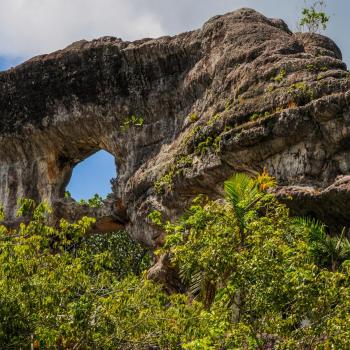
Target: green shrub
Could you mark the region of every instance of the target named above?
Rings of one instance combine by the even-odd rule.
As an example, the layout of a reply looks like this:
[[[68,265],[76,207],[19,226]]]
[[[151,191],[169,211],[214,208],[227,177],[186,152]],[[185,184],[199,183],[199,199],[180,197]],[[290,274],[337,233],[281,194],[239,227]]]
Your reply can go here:
[[[200,336],[185,346],[197,347],[251,349],[264,348],[271,344],[277,349],[321,349],[332,348],[347,349],[350,344],[348,328],[350,305],[350,285],[349,270],[350,266],[348,242],[340,238],[329,238],[322,234],[310,234],[315,231],[305,220],[295,220],[290,217],[286,207],[278,203],[274,197],[261,190],[266,183],[273,184],[267,177],[261,177],[261,183],[238,173],[226,185],[227,201],[212,201],[203,196],[199,197],[181,220],[173,224],[167,222],[162,226],[167,232],[165,247],[161,252],[170,251],[173,263],[178,269],[191,297],[202,303],[210,316],[220,314],[220,327],[217,320],[212,327],[221,331]],[[329,240],[334,240],[335,244],[328,244]],[[343,242],[340,250],[338,241]]]
[[[306,28],[308,32],[315,33],[320,32],[321,29],[326,30],[330,18],[325,12],[325,1],[314,1],[312,5],[308,7],[303,8],[302,13],[302,17],[299,22],[300,28]]]
[[[349,323],[350,319],[350,245],[345,231],[340,235],[328,236],[324,226],[313,220],[291,218],[288,209],[266,191],[276,182],[265,171],[259,177],[251,178],[243,174],[236,174],[225,183],[225,198],[212,200],[201,194],[179,220],[164,222],[162,212],[151,212],[150,219],[166,233],[164,245],[156,254],[168,254],[172,268],[177,270],[186,290],[169,295],[164,292],[161,285],[147,280],[141,271],[148,268],[150,260],[146,251],[122,232],[94,236],[89,233],[94,219],[84,218],[72,224],[62,219],[57,227],[50,226],[50,210],[44,203],[37,206],[30,200],[22,200],[19,214],[33,217],[29,224],[23,224],[16,230],[9,230],[0,225],[0,349],[8,349],[95,349],[292,349],[348,349],[350,345]]]

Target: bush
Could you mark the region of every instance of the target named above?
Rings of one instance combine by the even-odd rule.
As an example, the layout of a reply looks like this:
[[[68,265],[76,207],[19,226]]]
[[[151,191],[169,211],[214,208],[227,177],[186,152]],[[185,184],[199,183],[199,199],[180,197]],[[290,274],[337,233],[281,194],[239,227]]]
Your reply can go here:
[[[265,172],[255,180],[238,173],[225,183],[226,198],[214,201],[200,195],[181,219],[175,222],[162,222],[162,213],[154,212],[150,216],[166,233],[165,245],[156,254],[169,254],[173,267],[177,269],[186,288],[186,293],[166,294],[161,286],[146,279],[141,271],[148,268],[150,260],[145,251],[122,232],[93,236],[88,233],[94,219],[84,218],[73,224],[62,219],[58,228],[47,225],[49,210],[44,204],[35,207],[33,202],[24,200],[20,212],[24,215],[32,214],[32,221],[11,232],[0,226],[0,349],[38,348],[42,349],[262,349],[348,349],[350,345],[350,265],[349,244],[344,233],[340,236],[331,238],[326,235],[324,226],[310,220],[291,218],[286,207],[265,191],[276,183]]]
[[[299,22],[300,28],[306,28],[310,32],[315,33],[320,32],[321,29],[326,30],[330,18],[325,12],[325,1],[314,1],[312,5],[308,7],[303,8],[302,13],[302,17]]]
[[[210,315],[220,314],[221,332],[194,340],[193,344],[202,343],[209,344],[214,349],[220,348],[259,349],[271,348],[286,349],[325,349],[333,347],[346,350],[350,344],[350,337],[345,325],[349,322],[350,288],[349,270],[350,262],[347,247],[348,241],[340,237],[330,238],[322,234],[315,234],[315,230],[323,230],[312,221],[291,219],[285,205],[280,205],[274,197],[261,190],[266,184],[274,184],[267,176],[258,178],[264,182],[255,181],[242,174],[238,174],[226,183],[227,200],[212,201],[200,196],[183,218],[175,224],[167,223],[162,226],[167,232],[165,248],[170,253],[173,263],[178,269],[192,299],[201,302]],[[329,244],[330,239],[339,247],[337,256],[333,244]],[[214,329],[219,326],[215,322]]]
[[[1,226],[0,231],[0,349],[11,348],[28,348],[31,342],[41,348],[88,348],[96,343],[95,338],[101,326],[100,320],[103,315],[99,313],[107,298],[121,288],[128,290],[127,284],[133,286],[142,271],[149,266],[149,257],[146,251],[138,244],[134,242],[123,232],[118,232],[107,235],[89,235],[89,229],[94,219],[84,218],[72,224],[62,219],[57,229],[46,224],[50,211],[46,205],[42,204],[36,207],[32,201],[23,201],[19,212],[24,215],[32,214],[32,220],[28,225],[22,224],[16,232],[10,232]]]

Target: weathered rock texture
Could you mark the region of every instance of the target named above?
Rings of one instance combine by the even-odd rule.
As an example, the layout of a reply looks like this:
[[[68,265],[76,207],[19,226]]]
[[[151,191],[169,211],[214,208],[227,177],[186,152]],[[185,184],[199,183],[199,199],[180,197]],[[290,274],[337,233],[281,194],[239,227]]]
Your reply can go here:
[[[294,199],[289,204],[296,212],[315,215],[334,225],[349,224],[350,210],[350,121],[350,77],[336,44],[328,38],[314,34],[293,34],[282,20],[269,19],[250,9],[241,10],[212,18],[201,29],[176,36],[127,42],[111,37],[75,43],[63,50],[47,55],[36,57],[15,68],[0,74],[0,198],[11,221],[18,197],[29,197],[38,201],[47,199],[54,207],[57,214],[73,218],[91,212],[62,197],[74,166],[97,150],[103,149],[115,155],[118,177],[113,183],[113,194],[96,215],[100,219],[96,229],[106,230],[125,225],[134,237],[153,246],[162,238],[146,217],[154,209],[162,210],[166,216],[176,217],[196,193],[203,192],[213,196],[220,194],[223,181],[235,171],[257,172],[266,167],[278,180],[278,194],[287,200],[290,194]]]

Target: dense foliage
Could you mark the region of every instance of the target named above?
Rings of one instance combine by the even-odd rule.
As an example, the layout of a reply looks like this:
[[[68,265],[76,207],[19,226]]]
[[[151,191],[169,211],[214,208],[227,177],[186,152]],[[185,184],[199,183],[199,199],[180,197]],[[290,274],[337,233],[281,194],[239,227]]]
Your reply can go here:
[[[133,241],[123,232],[118,232],[107,235],[89,235],[89,229],[94,220],[86,217],[71,225],[63,219],[57,229],[46,224],[51,210],[43,203],[35,208],[34,202],[26,200],[21,203],[20,215],[32,214],[32,220],[28,225],[22,224],[16,232],[9,232],[2,226],[0,230],[0,349],[28,349],[31,343],[37,348],[90,348],[99,342],[98,337],[106,323],[99,322],[105,315],[103,311],[110,295],[116,295],[119,291],[134,285],[136,276],[149,266],[149,256],[145,250]]]
[[[324,226],[312,220],[291,218],[286,207],[265,191],[275,183],[265,172],[255,180],[239,173],[225,183],[226,198],[214,201],[199,195],[181,219],[174,223],[162,221],[162,213],[152,212],[150,218],[166,232],[165,244],[156,254],[167,254],[180,276],[187,292],[167,295],[160,285],[147,280],[141,271],[148,267],[149,259],[145,251],[123,233],[100,236],[89,236],[90,219],[85,218],[72,225],[62,219],[58,229],[47,225],[48,208],[43,204],[34,209],[32,202],[23,201],[22,214],[32,211],[33,220],[12,233],[1,227],[0,247],[0,349],[29,349],[31,344],[34,348],[47,349],[279,349],[350,349],[350,245],[345,231],[339,236],[329,236]]]

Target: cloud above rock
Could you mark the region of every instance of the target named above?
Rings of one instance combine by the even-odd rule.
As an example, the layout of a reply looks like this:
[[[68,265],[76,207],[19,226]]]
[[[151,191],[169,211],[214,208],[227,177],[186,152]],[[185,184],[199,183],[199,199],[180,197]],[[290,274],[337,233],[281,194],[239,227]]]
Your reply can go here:
[[[281,0],[110,0],[0,0],[0,65],[4,57],[15,63],[35,55],[49,52],[63,48],[75,41],[83,39],[89,40],[107,35],[119,37],[125,40],[132,40],[147,37],[157,37],[163,35],[171,35],[181,32],[198,28],[212,16],[232,11],[241,7],[251,7],[270,17],[283,18],[294,31],[302,9],[305,4],[303,0],[286,1],[281,6]],[[332,37],[342,49],[346,61],[350,62],[350,50],[346,33],[349,28],[348,14],[350,10],[350,1],[346,0],[328,1],[327,13],[332,14],[330,26],[326,33]]]
[[[49,52],[67,46],[72,42],[82,39],[90,39],[106,35],[111,35],[121,37],[125,40],[132,40],[143,37],[157,37],[165,33],[156,14],[149,11],[144,7],[141,12],[138,7],[142,1],[107,0],[0,0],[0,55],[28,57],[36,54]]]

